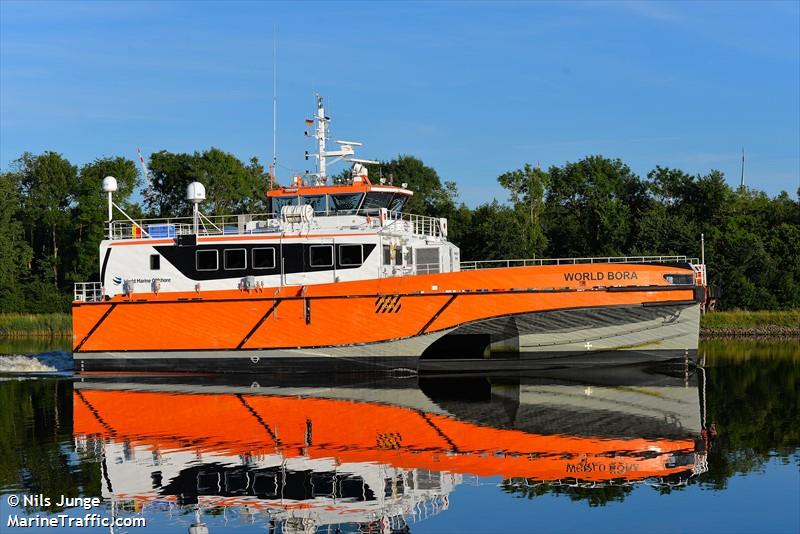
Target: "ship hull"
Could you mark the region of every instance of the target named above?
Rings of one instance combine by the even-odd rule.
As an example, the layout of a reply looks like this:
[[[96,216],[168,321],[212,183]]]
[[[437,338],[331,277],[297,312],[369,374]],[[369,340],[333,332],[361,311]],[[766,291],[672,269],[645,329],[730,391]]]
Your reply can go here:
[[[221,373],[342,372],[394,372],[408,370],[493,370],[535,368],[553,368],[564,366],[626,365],[653,362],[694,362],[696,358],[699,323],[699,304],[682,302],[582,308],[514,314],[478,321],[428,334],[384,342],[323,347],[225,350],[97,351],[75,353],[76,370],[85,372],[98,371],[136,371]]]
[[[416,368],[418,360],[467,360],[506,359],[509,352],[520,361],[559,362],[567,358],[580,362],[610,364],[633,357],[633,362],[654,361],[685,357],[697,349],[702,286],[666,284],[670,273],[693,272],[688,265],[628,264],[602,266],[570,265],[504,268],[312,285],[244,290],[128,294],[97,302],[73,305],[73,354],[78,371],[132,370],[260,373],[295,369],[313,370],[328,366],[383,369]],[[614,279],[616,286],[589,285],[584,279],[593,277],[589,269],[598,269],[596,285]]]

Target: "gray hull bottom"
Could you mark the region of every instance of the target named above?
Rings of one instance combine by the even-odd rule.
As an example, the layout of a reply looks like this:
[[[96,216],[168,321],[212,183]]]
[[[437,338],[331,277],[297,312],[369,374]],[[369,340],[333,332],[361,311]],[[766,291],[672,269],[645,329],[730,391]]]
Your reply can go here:
[[[695,359],[699,335],[699,304],[679,304],[675,305],[609,307],[542,312],[497,318],[473,323],[458,328],[406,339],[366,345],[317,348],[231,351],[109,352],[75,353],[75,370],[80,371],[154,371],[267,373],[287,371],[323,372],[413,370],[484,369],[497,370],[535,367],[613,365]]]

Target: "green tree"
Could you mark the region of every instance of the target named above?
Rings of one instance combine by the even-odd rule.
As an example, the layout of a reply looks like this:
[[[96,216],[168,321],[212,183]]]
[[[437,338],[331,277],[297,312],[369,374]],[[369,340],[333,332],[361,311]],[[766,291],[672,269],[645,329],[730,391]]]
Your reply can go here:
[[[22,220],[28,241],[35,254],[34,272],[50,281],[53,287],[57,289],[62,288],[63,276],[63,259],[60,255],[61,251],[67,247],[70,238],[68,230],[77,181],[77,168],[59,154],[49,151],[37,156],[26,152],[13,163],[14,175],[19,185],[22,197]]]
[[[247,166],[233,155],[216,148],[211,148],[201,153],[187,154],[175,154],[164,151],[151,154],[149,165],[154,190],[145,196],[145,203],[149,212],[160,217],[186,215],[190,214],[190,205],[185,198],[186,187],[193,181],[199,181],[206,187],[207,200],[200,209],[209,214],[227,215],[245,212],[266,211],[266,192],[269,188],[269,178],[262,165],[253,157]]]
[[[527,257],[541,255],[547,247],[548,242],[542,221],[545,205],[545,194],[549,181],[549,175],[540,169],[526,163],[522,169],[506,172],[498,177],[498,183],[510,191],[510,199],[520,217],[524,218],[526,222],[522,227],[522,238],[525,250],[522,256]]]
[[[478,206],[472,213],[469,226],[464,233],[461,244],[461,257],[466,260],[482,260],[523,258],[526,251],[525,244],[517,237],[522,234],[524,223],[514,208],[503,205],[495,201]]]
[[[117,178],[118,190],[113,196],[114,202],[132,216],[137,216],[139,209],[138,205],[131,204],[130,198],[140,183],[139,172],[134,161],[121,157],[108,157],[96,159],[80,168],[75,195],[75,204],[72,211],[72,219],[71,232],[73,237],[70,272],[67,278],[73,281],[99,280],[99,268],[98,251],[100,242],[105,236],[105,222],[108,218],[106,194],[102,190],[102,181],[107,175]],[[120,218],[119,214],[114,214],[114,218]]]
[[[381,177],[397,186],[405,183],[414,194],[405,206],[404,211],[412,213],[434,217],[443,217],[447,213],[451,213],[455,206],[454,196],[458,196],[454,183],[446,187],[434,169],[426,165],[419,159],[409,155],[401,155],[395,159],[370,168],[370,179],[373,183],[377,183]]]
[[[553,256],[587,256],[594,255],[611,256],[622,255],[632,248],[638,218],[647,206],[647,195],[645,185],[622,161],[609,159],[598,155],[587,157],[577,162],[550,168],[545,210],[546,232],[550,245],[547,253]]]
[[[23,281],[27,276],[32,258],[32,251],[29,245],[25,242],[22,224],[18,219],[18,213],[20,209],[20,194],[15,176],[11,173],[0,173],[0,312],[18,312],[25,309],[23,286]]]

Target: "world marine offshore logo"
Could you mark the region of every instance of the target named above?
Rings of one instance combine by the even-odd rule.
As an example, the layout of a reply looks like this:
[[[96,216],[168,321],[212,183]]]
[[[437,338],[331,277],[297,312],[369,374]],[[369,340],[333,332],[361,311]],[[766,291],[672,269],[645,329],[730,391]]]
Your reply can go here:
[[[130,283],[150,283],[155,281],[165,283],[170,283],[172,278],[158,277],[152,278],[139,278],[124,280],[125,282]],[[118,286],[123,283],[123,279],[119,276],[114,276],[112,280],[114,284]]]

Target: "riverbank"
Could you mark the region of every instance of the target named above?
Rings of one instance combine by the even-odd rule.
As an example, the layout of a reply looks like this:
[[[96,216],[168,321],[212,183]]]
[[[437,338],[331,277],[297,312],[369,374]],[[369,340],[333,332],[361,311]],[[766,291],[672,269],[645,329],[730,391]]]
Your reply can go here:
[[[800,310],[760,311],[751,311],[735,310],[709,313],[701,317],[701,336],[705,338],[738,337],[800,337]],[[68,338],[72,336],[70,315],[63,313],[41,314],[0,314],[0,339],[47,338]]]
[[[800,310],[755,311],[734,310],[730,311],[714,312],[703,315],[701,319],[701,337],[707,338],[747,337],[779,338],[800,338]]]
[[[0,315],[0,338],[10,339],[23,338],[56,338],[71,337],[72,333],[71,315],[64,313],[32,314],[6,313]]]

